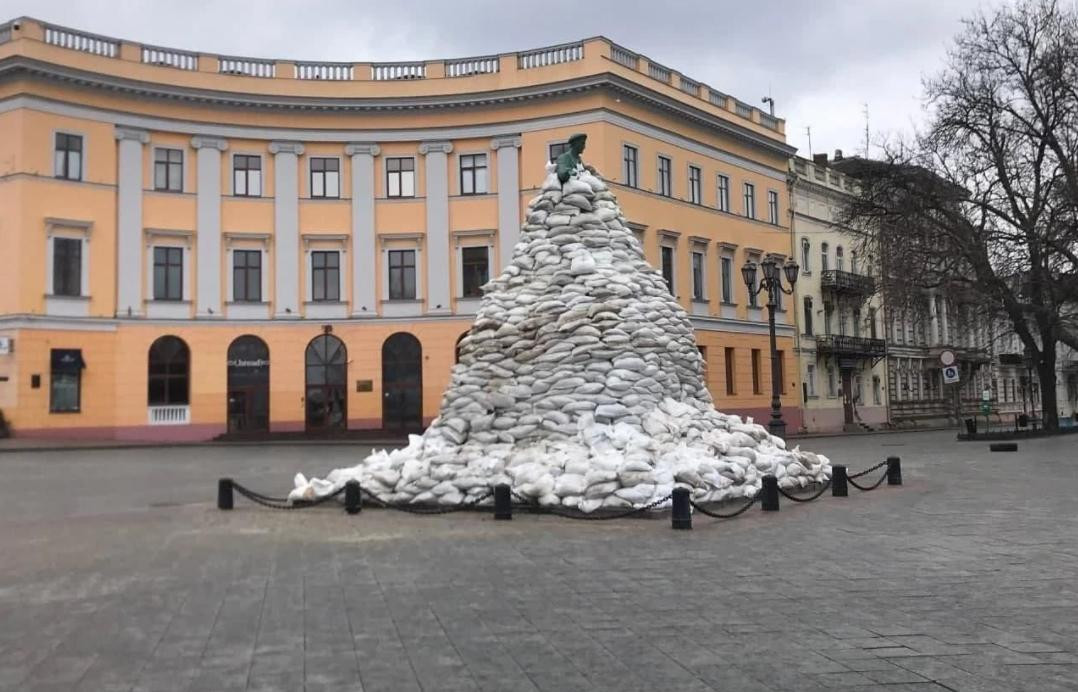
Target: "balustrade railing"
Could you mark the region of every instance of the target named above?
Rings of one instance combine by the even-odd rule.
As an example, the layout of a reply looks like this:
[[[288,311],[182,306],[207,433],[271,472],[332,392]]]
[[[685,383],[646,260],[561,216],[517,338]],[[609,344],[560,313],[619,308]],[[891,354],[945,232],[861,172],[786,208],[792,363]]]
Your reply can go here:
[[[143,45],[141,49],[141,62],[148,64],[170,67],[185,70],[194,71],[198,70],[198,55],[194,53]]]
[[[353,65],[349,63],[296,62],[296,79],[304,80],[349,81],[353,79],[354,69]]]
[[[12,34],[12,24],[13,23],[9,22],[4,24],[0,24],[0,44],[6,43],[11,40]]]
[[[858,356],[879,357],[886,355],[886,342],[882,339],[874,339],[870,338],[830,334],[832,335],[819,335],[815,338],[817,351]]]
[[[727,106],[727,101],[728,97],[722,93],[709,88],[708,90],[709,94],[709,100],[712,104],[725,109]]]
[[[185,425],[190,423],[190,407],[186,405],[166,405],[162,406],[148,406],[148,421],[149,425]]]
[[[45,43],[90,54],[113,58],[118,57],[120,41],[105,37],[49,25],[45,25]]]
[[[661,65],[654,63],[649,63],[649,75],[653,78],[665,83],[669,83],[671,79],[671,71],[667,68]]]
[[[276,76],[276,63],[272,61],[244,58],[232,58],[220,57],[219,62],[219,72],[223,74],[240,75],[264,78],[272,78]]]
[[[639,66],[639,56],[636,54],[618,45],[611,45],[611,58],[616,62],[633,70],[637,70]]]
[[[697,97],[699,94],[701,84],[682,75],[680,76],[679,85],[680,90]]]
[[[524,52],[518,54],[518,69],[528,69],[581,60],[584,56],[583,43],[578,42]]]
[[[853,273],[839,270],[826,270],[821,272],[821,287],[823,288],[862,294],[869,294],[875,291],[875,281],[873,277]]]
[[[751,119],[752,113],[752,107],[742,102],[737,101],[735,105],[735,110],[736,114],[742,117]]]
[[[409,62],[407,63],[388,63],[376,64],[372,66],[372,76],[374,80],[379,81],[426,79],[426,64],[422,62]]]
[[[445,66],[446,76],[451,78],[468,76],[480,74],[488,74],[500,72],[500,60],[498,56],[484,56],[486,57],[468,58],[446,61]]]

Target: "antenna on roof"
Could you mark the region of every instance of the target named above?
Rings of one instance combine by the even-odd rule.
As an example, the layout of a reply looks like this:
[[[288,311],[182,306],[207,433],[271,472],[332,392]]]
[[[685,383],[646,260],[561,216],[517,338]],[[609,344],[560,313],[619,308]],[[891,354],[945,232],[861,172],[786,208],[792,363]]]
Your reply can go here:
[[[865,143],[864,156],[867,160],[869,157],[870,137],[869,132],[869,108],[867,102],[864,104],[863,113],[865,121]]]
[[[807,136],[808,140],[809,158],[811,159],[813,155],[811,137],[811,126],[805,126],[805,132]]]
[[[771,94],[771,87],[769,83],[768,94],[761,99],[762,103],[769,104],[769,111],[771,116],[774,117],[775,113],[775,103],[773,98]]]

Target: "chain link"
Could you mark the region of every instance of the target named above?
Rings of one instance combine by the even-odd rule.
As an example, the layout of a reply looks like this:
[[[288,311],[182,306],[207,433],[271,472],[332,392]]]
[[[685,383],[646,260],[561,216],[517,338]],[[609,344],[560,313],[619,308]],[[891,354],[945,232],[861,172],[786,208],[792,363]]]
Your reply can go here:
[[[232,486],[236,492],[256,504],[269,508],[287,510],[303,509],[320,505],[338,496],[344,492],[345,486],[343,485],[331,493],[310,501],[291,502],[286,498],[278,498],[267,496],[247,488],[233,481]]]
[[[391,503],[378,497],[365,488],[361,487],[361,491],[381,507],[419,515],[434,515],[451,513],[473,508],[485,500],[493,496],[493,489],[484,494],[471,500],[464,501],[456,505],[437,507],[416,506],[403,503]]]
[[[779,493],[790,500],[797,502],[810,502],[816,500],[828,490],[831,486],[831,479],[828,479],[817,492],[810,496],[806,497],[799,497],[792,494],[780,487],[778,489]]]
[[[888,475],[888,471],[885,471],[879,479],[873,484],[869,486],[863,486],[857,483],[852,477],[848,479],[851,486],[863,491],[870,491],[875,489],[881,485]]]
[[[761,493],[757,492],[758,493],[749,499],[748,503],[737,510],[733,512],[725,514],[717,512],[710,511],[703,506],[691,500],[690,504],[694,509],[707,516],[719,519],[727,519],[734,518],[745,512],[755,504],[759,499]]]
[[[672,493],[664,497],[656,499],[646,505],[631,508],[616,514],[604,514],[598,515],[585,513],[578,511],[568,511],[557,506],[540,506],[537,501],[525,497],[512,490],[512,495],[526,504],[531,510],[548,513],[565,518],[577,520],[596,521],[620,519],[653,509],[672,499]]]
[[[888,463],[886,460],[874,466],[862,471],[855,474],[848,474],[847,478],[852,480],[866,475],[871,473],[875,471],[888,465]]]

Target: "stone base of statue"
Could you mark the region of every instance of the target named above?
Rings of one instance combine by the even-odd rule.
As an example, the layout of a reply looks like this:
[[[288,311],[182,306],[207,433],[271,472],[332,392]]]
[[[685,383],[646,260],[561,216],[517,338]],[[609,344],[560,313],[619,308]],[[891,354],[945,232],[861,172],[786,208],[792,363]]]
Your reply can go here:
[[[529,203],[520,241],[502,274],[488,283],[474,325],[460,344],[460,361],[454,368],[437,417],[423,436],[413,436],[405,449],[375,452],[354,467],[335,470],[322,480],[298,477],[291,498],[308,499],[331,492],[350,479],[358,479],[363,487],[386,501],[452,505],[485,495],[493,484],[508,483],[519,496],[587,512],[641,506],[670,494],[675,485],[687,485],[698,503],[754,496],[764,475],[775,475],[782,487],[800,487],[829,478],[831,465],[825,457],[787,447],[762,426],[716,411],[704,381],[703,364],[688,315],[672,296],[660,274],[648,265],[609,188],[598,178],[578,166],[562,185],[551,163],[541,193]]]

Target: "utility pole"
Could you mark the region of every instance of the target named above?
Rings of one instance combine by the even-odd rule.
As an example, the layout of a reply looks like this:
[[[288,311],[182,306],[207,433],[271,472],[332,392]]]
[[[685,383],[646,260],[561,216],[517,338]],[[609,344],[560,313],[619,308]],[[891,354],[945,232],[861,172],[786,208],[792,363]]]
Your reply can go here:
[[[864,104],[863,113],[865,121],[865,143],[864,158],[869,159],[870,136],[869,123],[869,110],[867,102]]]

